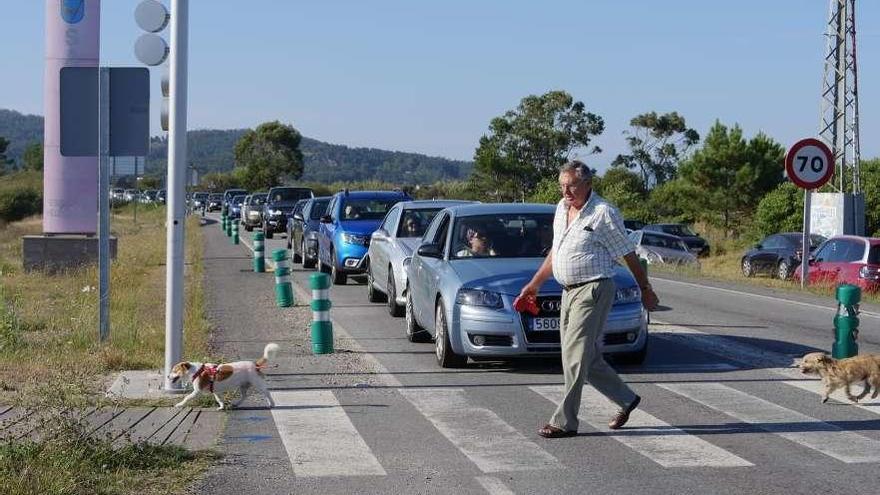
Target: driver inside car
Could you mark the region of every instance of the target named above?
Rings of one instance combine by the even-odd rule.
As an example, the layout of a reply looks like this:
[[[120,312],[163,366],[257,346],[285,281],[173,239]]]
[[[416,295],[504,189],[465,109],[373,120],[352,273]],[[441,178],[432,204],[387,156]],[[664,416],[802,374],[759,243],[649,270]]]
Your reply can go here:
[[[456,252],[456,257],[496,256],[498,255],[493,246],[492,240],[487,234],[486,230],[482,226],[475,225],[467,227],[465,231],[464,247]]]

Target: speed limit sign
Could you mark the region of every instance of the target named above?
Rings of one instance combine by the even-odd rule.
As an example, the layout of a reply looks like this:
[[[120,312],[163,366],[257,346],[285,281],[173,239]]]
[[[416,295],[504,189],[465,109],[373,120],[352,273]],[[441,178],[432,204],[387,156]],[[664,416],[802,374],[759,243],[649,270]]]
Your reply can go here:
[[[834,157],[827,145],[818,139],[808,138],[799,141],[790,148],[785,159],[785,168],[788,178],[799,187],[805,189],[817,189],[829,181],[834,172]]]

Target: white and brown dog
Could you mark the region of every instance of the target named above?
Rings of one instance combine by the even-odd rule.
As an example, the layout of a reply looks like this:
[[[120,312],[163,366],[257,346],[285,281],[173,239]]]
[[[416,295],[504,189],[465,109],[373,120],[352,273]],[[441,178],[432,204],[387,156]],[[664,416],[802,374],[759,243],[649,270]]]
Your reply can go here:
[[[265,346],[262,358],[255,361],[240,361],[216,365],[211,363],[187,362],[180,362],[173,366],[169,378],[173,384],[183,377],[188,377],[193,385],[193,391],[174,407],[182,407],[201,393],[213,393],[221,411],[225,406],[219,395],[229,390],[239,389],[240,397],[230,405],[234,407],[239,405],[244,401],[251,386],[255,387],[269,402],[270,407],[274,407],[274,402],[268,390],[262,371],[280,348],[277,344],[271,343]]]
[[[822,352],[807,353],[803,358],[799,366],[802,372],[806,374],[816,374],[821,377],[824,388],[822,399],[823,404],[828,400],[830,393],[840,388],[844,388],[847,396],[851,401],[856,402],[863,398],[873,389],[872,398],[876,398],[880,392],[880,356],[872,355],[860,355],[843,359],[835,359]],[[864,382],[864,390],[858,395],[853,395],[850,387],[854,384]]]

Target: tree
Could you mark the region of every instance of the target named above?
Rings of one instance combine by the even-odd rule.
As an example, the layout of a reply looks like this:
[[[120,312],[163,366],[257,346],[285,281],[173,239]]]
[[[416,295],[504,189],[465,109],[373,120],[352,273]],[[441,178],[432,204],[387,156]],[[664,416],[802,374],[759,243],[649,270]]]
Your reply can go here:
[[[7,148],[10,143],[6,138],[0,136],[0,175],[4,175],[8,171],[7,166],[13,162],[7,158],[6,153]]]
[[[141,178],[139,182],[139,187],[141,190],[145,190],[160,189],[162,186],[162,179],[158,176],[152,175],[148,175]]]
[[[483,136],[475,153],[475,164],[471,182],[475,189],[494,194],[493,199],[504,201],[519,200],[543,179],[556,179],[559,167],[566,161],[574,149],[588,148],[593,137],[602,133],[604,129],[604,121],[600,116],[586,111],[583,102],[575,101],[566,91],[551,91],[540,96],[531,95],[522,99],[518,107],[491,121],[488,135]],[[598,152],[599,148],[595,147],[591,152]]]
[[[650,193],[648,203],[651,214],[655,216],[657,220],[686,223],[692,223],[700,217],[701,208],[699,198],[704,194],[697,186],[679,178],[667,182],[652,189]]]
[[[755,239],[762,238],[768,235],[781,232],[797,232],[803,230],[804,191],[786,180],[764,196],[757,206],[754,218],[752,235]]]
[[[606,171],[602,178],[594,178],[594,188],[598,194],[608,200],[618,208],[626,219],[637,219],[651,224],[656,218],[648,204],[648,199],[642,179],[639,175],[623,168],[614,167]]]
[[[631,169],[639,169],[646,189],[661,184],[674,178],[679,160],[700,140],[699,134],[693,129],[688,128],[684,118],[675,112],[659,115],[654,111],[633,117],[630,122],[632,130],[624,131],[631,154],[617,156],[612,163],[613,166],[621,166]]]
[[[282,184],[285,178],[298,179],[303,175],[303,156],[299,148],[302,138],[300,133],[291,126],[282,124],[276,120],[259,125],[255,130],[248,130],[236,143],[234,153],[236,165],[244,169],[242,185],[251,190],[265,189]]]
[[[865,233],[875,237],[880,235],[880,158],[876,158],[869,160],[862,160],[860,163],[860,175],[861,183],[865,204]]]
[[[215,192],[223,192],[228,189],[244,187],[242,179],[244,169],[238,168],[228,172],[215,172],[206,174],[201,178],[200,185],[200,190]],[[254,191],[259,190],[257,187]]]
[[[743,137],[742,129],[737,125],[730,129],[716,121],[705,139],[704,146],[679,165],[679,174],[682,179],[699,189],[700,193],[695,199],[699,218],[728,232],[736,232],[750,220],[761,198],[783,181],[784,160],[784,148],[761,132],[747,142]]]
[[[26,170],[42,171],[43,167],[44,155],[43,144],[39,142],[34,142],[27,145],[23,153],[23,165]]]

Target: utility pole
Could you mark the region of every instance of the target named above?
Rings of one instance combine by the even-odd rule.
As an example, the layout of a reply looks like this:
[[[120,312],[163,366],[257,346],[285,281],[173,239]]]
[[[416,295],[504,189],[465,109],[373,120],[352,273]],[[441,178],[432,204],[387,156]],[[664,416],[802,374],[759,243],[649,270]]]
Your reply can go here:
[[[187,91],[188,37],[188,0],[171,0],[171,26],[169,80],[170,84],[167,192],[166,311],[165,382],[164,390],[174,392],[182,390],[182,385],[173,383],[168,378],[172,366],[181,360],[183,324],[184,279],[184,260],[185,189],[187,160]]]

